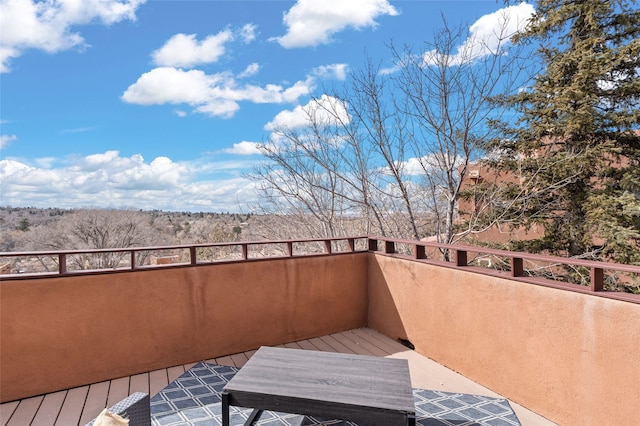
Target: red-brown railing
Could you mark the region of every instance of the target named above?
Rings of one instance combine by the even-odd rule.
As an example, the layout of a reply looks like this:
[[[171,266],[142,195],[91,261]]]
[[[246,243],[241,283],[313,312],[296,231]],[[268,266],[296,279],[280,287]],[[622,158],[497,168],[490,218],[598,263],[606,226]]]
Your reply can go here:
[[[506,277],[514,280],[586,293],[592,293],[640,304],[640,295],[626,292],[605,290],[605,282],[607,278],[611,279],[615,278],[636,285],[628,287],[640,289],[640,266],[562,257],[526,253],[494,249],[486,247],[458,245],[380,237],[369,237],[369,251],[391,256],[433,263],[446,267],[461,268],[487,275]],[[562,269],[563,265],[580,275],[578,269],[582,268],[589,273],[584,285],[562,280],[563,276]],[[490,259],[497,259],[502,262],[491,264]]]
[[[20,252],[0,252],[0,259],[7,259],[4,265],[0,265],[0,275],[3,279],[39,276],[64,275],[86,273],[125,271],[162,267],[192,266],[211,263],[234,262],[275,258],[321,255],[335,255],[367,251],[367,236],[338,238],[308,239],[269,241],[248,241],[164,246],[46,251]],[[32,265],[39,265],[39,271],[34,267],[24,271],[14,265],[20,265],[20,260],[25,261]],[[160,254],[155,258],[164,259],[171,258],[169,263],[150,263],[151,253]],[[83,260],[85,264],[72,269],[71,264],[80,264]],[[91,262],[91,257],[98,258],[99,262]]]
[[[640,294],[606,290],[606,280],[616,279],[632,284],[629,288],[640,288],[640,266],[628,265],[500,250],[484,247],[445,244],[422,241],[369,236],[354,237],[266,241],[249,241],[186,245],[58,251],[8,252],[0,253],[0,261],[7,259],[4,266],[0,265],[0,276],[3,280],[25,278],[125,271],[154,268],[185,267],[214,263],[235,262],[293,257],[339,255],[366,251],[411,260],[436,264],[444,267],[465,269],[471,272],[507,278],[518,281],[604,296],[640,304]],[[29,270],[21,271],[19,267],[20,261],[40,264],[43,270],[35,271]],[[582,283],[566,281],[566,267],[575,272],[575,276],[586,275]],[[97,267],[93,265],[89,257],[112,256],[111,263],[104,261]],[[154,265],[150,259],[155,255],[157,261]],[[161,259],[169,259],[167,264]]]

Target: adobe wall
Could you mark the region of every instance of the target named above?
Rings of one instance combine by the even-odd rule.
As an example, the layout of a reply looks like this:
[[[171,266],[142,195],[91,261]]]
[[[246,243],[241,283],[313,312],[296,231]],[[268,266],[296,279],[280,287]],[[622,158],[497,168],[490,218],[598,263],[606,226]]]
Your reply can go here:
[[[401,337],[410,340],[419,352],[518,403],[560,424],[567,425],[605,425],[640,424],[640,305],[583,294],[523,283],[379,255],[372,255],[369,267],[369,326],[393,338]]]
[[[262,345],[275,345],[365,326],[367,307],[366,286],[367,252],[343,255],[260,261],[104,274],[0,282],[0,400],[4,402],[109,379],[254,349]]]

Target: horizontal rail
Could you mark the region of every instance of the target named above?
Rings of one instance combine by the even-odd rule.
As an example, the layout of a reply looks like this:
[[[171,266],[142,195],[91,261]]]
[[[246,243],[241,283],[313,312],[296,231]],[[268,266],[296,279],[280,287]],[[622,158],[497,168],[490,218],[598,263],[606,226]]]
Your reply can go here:
[[[483,273],[489,275],[508,276],[509,278],[540,285],[540,284],[574,291],[604,294],[622,300],[640,303],[640,294],[605,291],[604,287],[605,279],[604,271],[613,271],[634,274],[635,279],[640,280],[640,266],[564,257],[535,254],[503,250],[477,246],[457,245],[422,241],[370,236],[368,243],[369,251],[382,253],[387,255],[418,260],[434,262],[442,266],[457,268],[470,268],[469,261],[469,254],[491,255],[509,259],[508,271],[504,271],[486,268],[472,267],[473,272]],[[589,269],[589,286],[527,276],[524,267],[525,261],[533,263],[538,262],[545,263],[547,268],[559,265],[566,265],[572,267],[581,267]],[[412,250],[410,254],[398,252],[397,248],[400,244],[410,246]],[[438,250],[442,257],[437,259],[427,254],[429,248]],[[449,254],[449,258],[442,258],[443,253]]]
[[[57,266],[55,271],[28,273],[5,272],[0,269],[0,275],[3,279],[27,277],[43,277],[55,275],[75,275],[86,273],[125,271],[129,271],[138,269],[163,268],[174,266],[192,266],[220,262],[235,262],[262,259],[289,257],[300,257],[314,255],[339,255],[367,251],[367,236],[356,236],[354,237],[339,237],[316,239],[275,240],[210,243],[164,246],[67,250],[43,251],[0,252],[0,267],[3,258],[21,258],[25,259],[48,258],[54,259]],[[69,266],[69,259],[73,256],[95,256],[121,254],[121,263],[128,258],[128,266],[95,267],[88,269],[83,268],[72,270]],[[188,255],[188,260],[155,265],[149,264],[139,265],[137,254],[148,252],[173,252],[184,250]],[[202,260],[198,253],[198,249],[226,249],[230,251],[237,250],[240,255],[236,257],[226,257],[210,261]],[[256,248],[262,246],[281,246],[282,250],[271,249],[271,253],[262,252],[260,256],[250,257],[251,248]],[[317,244],[316,250],[302,250],[297,252],[293,249],[297,245],[309,245]],[[337,250],[333,247],[341,242],[342,250]],[[362,248],[356,248],[359,242]]]
[[[428,262],[451,268],[461,268],[477,273],[505,277],[519,281],[576,291],[602,295],[640,304],[640,294],[605,291],[605,270],[632,274],[640,281],[640,266],[510,251],[477,246],[457,245],[423,241],[371,236],[356,236],[312,239],[250,241],[124,248],[86,249],[56,251],[0,252],[0,277],[4,280],[38,277],[64,276],[110,272],[118,272],[156,268],[195,266],[205,264],[294,257],[339,255],[360,252],[371,252],[408,259]],[[548,266],[566,265],[570,267],[582,267],[589,269],[589,286],[527,275],[524,262],[543,262]],[[19,273],[2,269],[2,258],[17,258],[30,259],[51,257],[57,265],[54,271]],[[80,269],[71,269],[69,263],[73,256],[111,255],[121,253],[122,261],[126,266]],[[140,264],[140,254],[154,252],[174,252],[181,250],[185,252],[184,259],[173,259],[167,264]],[[472,254],[508,259],[508,266],[500,270],[470,265]],[[234,251],[234,255],[207,261],[199,251],[211,249]],[[400,244],[410,247],[410,253],[397,251]],[[314,250],[305,249],[296,251],[296,246],[314,245]],[[251,256],[259,247],[270,247],[256,256]],[[437,251],[440,257],[430,254]]]
[[[288,243],[307,243],[331,241],[368,240],[369,236],[355,236],[353,237],[334,237],[328,238],[306,239],[274,240],[245,241],[189,244],[178,245],[114,248],[86,249],[38,251],[6,252],[0,252],[0,257],[22,256],[45,255],[72,254],[109,253],[118,252],[146,251],[157,250],[186,249],[193,247],[198,248],[235,246],[248,245],[248,246],[255,245],[281,244]]]

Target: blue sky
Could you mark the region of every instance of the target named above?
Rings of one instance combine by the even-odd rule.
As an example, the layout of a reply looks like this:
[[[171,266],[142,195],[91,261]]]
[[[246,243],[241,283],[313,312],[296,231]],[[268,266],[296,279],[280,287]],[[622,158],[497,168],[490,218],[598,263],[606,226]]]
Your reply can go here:
[[[177,211],[251,211],[257,203],[255,185],[246,175],[261,158],[256,145],[267,140],[274,125],[294,125],[297,112],[313,98],[321,98],[324,88],[343,85],[350,72],[363,66],[366,54],[384,67],[393,68],[388,43],[420,47],[442,24],[442,14],[451,25],[468,24],[472,33],[490,35],[504,4],[494,0],[480,1],[306,0],[291,1],[143,0],[0,0],[0,206],[73,208],[92,207],[172,210]],[[525,3],[507,9],[522,19],[532,12],[532,6]]]

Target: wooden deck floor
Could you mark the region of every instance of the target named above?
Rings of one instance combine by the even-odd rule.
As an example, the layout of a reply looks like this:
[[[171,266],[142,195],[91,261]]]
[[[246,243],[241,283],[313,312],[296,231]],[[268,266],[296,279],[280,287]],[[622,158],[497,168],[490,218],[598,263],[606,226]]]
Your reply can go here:
[[[193,363],[116,379],[12,402],[0,404],[0,426],[61,426],[84,425],[98,415],[102,409],[112,405],[134,392],[144,392],[153,396],[191,367]],[[282,345],[280,346],[303,349],[368,355],[397,357],[408,359],[411,372],[413,386],[423,388],[453,392],[472,393],[498,397],[498,395],[452,371],[408,349],[399,343],[370,329],[363,328]],[[551,425],[555,424],[512,402],[512,406],[523,426]],[[250,351],[204,361],[222,365],[242,367],[255,351]]]

